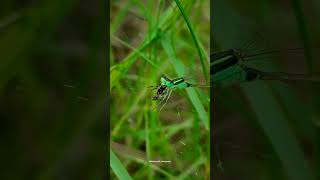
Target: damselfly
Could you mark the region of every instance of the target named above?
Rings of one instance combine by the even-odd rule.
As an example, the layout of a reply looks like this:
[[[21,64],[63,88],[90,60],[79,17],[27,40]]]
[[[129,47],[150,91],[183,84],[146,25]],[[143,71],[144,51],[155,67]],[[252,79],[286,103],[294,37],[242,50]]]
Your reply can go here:
[[[266,51],[261,53],[248,55],[240,50],[234,49],[227,50],[218,52],[210,54],[210,69],[211,83],[214,86],[226,86],[238,83],[244,82],[248,82],[258,80],[281,80],[279,81],[296,80],[320,81],[320,76],[318,75],[296,74],[280,72],[266,72],[258,70],[259,69],[252,68],[245,64],[247,61],[251,60],[251,58],[256,56],[269,54],[276,53],[280,53],[282,50],[278,50]],[[288,49],[285,51],[291,51],[302,50],[300,47],[295,49]]]
[[[175,90],[180,89],[178,90],[185,89],[191,87],[209,87],[211,86],[202,85],[198,85],[190,83],[185,81],[185,78],[182,77],[171,79],[166,76],[163,75],[160,79],[161,84],[158,86],[151,86],[149,87],[153,89],[151,90],[155,90],[155,94],[152,96],[152,100],[158,100],[160,101],[157,106],[160,112],[162,109],[166,104],[171,95],[172,91]]]

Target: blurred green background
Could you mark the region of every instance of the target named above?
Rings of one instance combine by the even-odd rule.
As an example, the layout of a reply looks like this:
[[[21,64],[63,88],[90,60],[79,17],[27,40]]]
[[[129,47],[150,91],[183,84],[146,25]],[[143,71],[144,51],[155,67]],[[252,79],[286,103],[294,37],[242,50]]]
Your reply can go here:
[[[17,1],[1,0],[0,5],[0,110],[1,127],[0,144],[1,168],[0,179],[101,179],[105,172],[106,132],[106,89],[107,84],[106,51],[106,26],[105,5],[103,1],[61,0],[51,1],[47,0],[41,1]]]
[[[307,82],[284,82],[270,81],[263,82],[244,83],[240,85],[225,88],[214,92],[214,108],[213,117],[215,125],[215,143],[218,147],[223,170],[217,168],[217,157],[215,165],[214,178],[219,180],[228,179],[246,180],[251,179],[259,180],[274,179],[319,179],[319,123],[320,119],[319,112],[320,103],[319,84]],[[215,0],[211,7],[211,52],[233,48],[240,48],[244,43],[255,41],[250,51],[265,49],[282,49],[302,47],[306,50],[299,53],[281,53],[260,57],[253,61],[249,65],[263,71],[270,72],[277,72],[303,73],[307,74],[320,72],[319,59],[320,26],[318,22],[320,5],[318,1],[301,1],[297,0],[287,1],[275,1],[267,0],[259,1],[247,0],[243,1],[229,0]],[[258,33],[264,38],[256,38]]]
[[[111,41],[110,58],[110,92],[111,96],[110,107],[111,114],[110,129],[111,137],[110,141],[111,159],[110,166],[111,180],[121,176],[128,179],[210,179],[210,164],[209,111],[210,97],[208,88],[191,88],[187,90],[177,90],[173,92],[168,102],[160,112],[156,109],[157,103],[151,100],[153,93],[148,86],[160,85],[160,75],[166,75],[172,78],[184,76],[189,82],[197,84],[209,84],[209,41],[210,32],[209,1],[182,0],[180,10],[174,0],[149,0],[143,1],[129,0],[111,1],[110,34]],[[172,163],[149,163],[149,160],[168,160]],[[190,22],[188,27],[185,18]],[[200,45],[198,49],[195,41]],[[191,35],[191,28],[194,36]]]

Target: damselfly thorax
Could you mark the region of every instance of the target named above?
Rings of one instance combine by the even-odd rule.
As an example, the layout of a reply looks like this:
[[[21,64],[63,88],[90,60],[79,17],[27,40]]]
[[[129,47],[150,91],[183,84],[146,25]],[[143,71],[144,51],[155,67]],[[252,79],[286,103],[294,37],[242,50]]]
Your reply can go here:
[[[165,97],[166,94],[171,91],[177,89],[182,89],[193,86],[189,83],[185,82],[185,80],[183,77],[172,79],[172,80],[165,76],[160,77],[161,85],[157,86],[151,86],[155,91],[156,89],[155,94],[152,98],[152,100],[160,100]]]
[[[161,107],[160,108],[160,110],[162,109],[167,102],[170,97],[173,90],[179,89],[183,89],[191,87],[208,87],[210,86],[198,85],[192,84],[185,81],[185,78],[182,77],[171,79],[166,76],[162,76],[160,79],[161,84],[158,86],[150,86],[155,92],[153,96],[152,95],[152,100],[156,100],[159,101],[157,108]]]
[[[223,51],[211,54],[210,59],[210,69],[211,81],[212,81],[214,85],[222,86],[234,84],[235,83],[251,81],[258,79],[261,72],[252,68],[250,68],[243,64],[245,60],[246,55],[242,52],[234,49],[230,49],[230,50]]]

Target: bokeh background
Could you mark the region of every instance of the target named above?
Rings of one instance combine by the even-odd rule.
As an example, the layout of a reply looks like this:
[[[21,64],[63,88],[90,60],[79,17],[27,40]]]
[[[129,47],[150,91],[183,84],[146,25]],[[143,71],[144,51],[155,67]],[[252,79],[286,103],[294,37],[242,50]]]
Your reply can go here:
[[[187,90],[178,90],[173,92],[168,102],[160,112],[156,109],[157,103],[150,99],[154,92],[147,86],[159,85],[161,75],[166,75],[172,78],[184,76],[190,82],[204,85],[209,83],[209,62],[210,20],[209,1],[181,0],[183,10],[188,18],[196,37],[192,36],[184,18],[175,1],[167,0],[147,1],[124,0],[111,2],[110,33],[111,42],[110,57],[110,92],[111,96],[110,107],[111,114],[110,118],[110,150],[119,161],[112,157],[110,169],[111,179],[115,179],[123,174],[127,174],[130,179],[210,179],[210,148],[209,111],[210,97],[208,88],[191,88]],[[149,160],[168,160],[172,163],[149,163]],[[196,49],[195,39],[199,42],[200,52]],[[206,72],[202,67],[201,60],[205,64]]]
[[[281,82],[275,81],[263,82],[259,81],[227,87],[214,92],[214,99],[213,115],[215,126],[215,144],[220,155],[215,157],[214,178],[219,180],[228,179],[235,179],[240,180],[257,179],[319,179],[319,112],[319,84],[304,81],[296,82]],[[277,1],[267,0],[259,1],[247,0],[243,1],[229,0],[215,0],[211,7],[211,52],[233,48],[241,48],[245,43],[254,42],[247,53],[258,52],[262,50],[281,49],[283,53],[261,56],[252,61],[248,65],[267,72],[284,72],[304,74],[320,73],[319,58],[319,26],[318,22],[320,5],[318,1],[301,1],[297,0],[287,1]],[[304,47],[304,51],[287,53],[285,49]],[[222,163],[222,168],[217,166],[218,157]]]
[[[41,1],[19,1],[1,0],[0,5],[0,116],[1,123],[0,138],[0,150],[1,168],[0,179],[102,179],[107,167],[106,162],[106,106],[107,73],[106,62],[106,26],[105,5],[104,1],[63,0],[51,1],[47,0]]]

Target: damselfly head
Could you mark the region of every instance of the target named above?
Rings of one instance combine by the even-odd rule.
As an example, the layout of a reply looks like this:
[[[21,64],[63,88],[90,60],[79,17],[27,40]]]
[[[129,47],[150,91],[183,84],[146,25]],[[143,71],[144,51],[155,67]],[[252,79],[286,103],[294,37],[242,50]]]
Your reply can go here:
[[[152,100],[158,100],[162,99],[163,95],[164,95],[167,88],[167,86],[163,85],[159,85],[161,86],[156,87],[154,92],[154,96],[152,96]]]
[[[164,93],[167,87],[168,86],[162,85],[160,86],[159,86],[156,92],[157,97],[158,96],[162,96]]]

